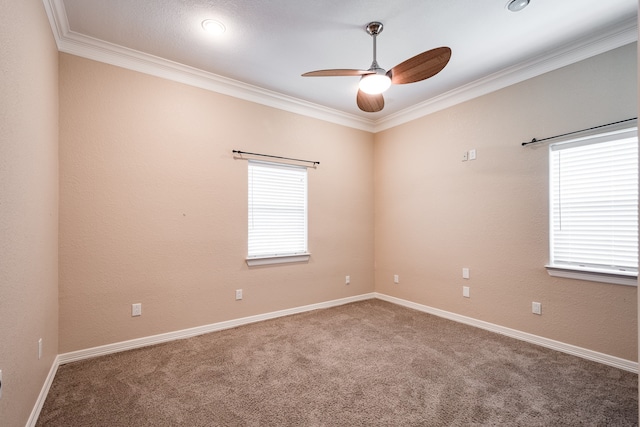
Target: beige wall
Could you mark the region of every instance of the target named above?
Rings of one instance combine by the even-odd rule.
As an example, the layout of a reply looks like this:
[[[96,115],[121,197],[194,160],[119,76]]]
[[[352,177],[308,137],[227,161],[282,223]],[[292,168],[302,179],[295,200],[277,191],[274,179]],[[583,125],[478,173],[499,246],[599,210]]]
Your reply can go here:
[[[60,55],[60,353],[366,293],[373,292],[373,135],[66,54]],[[309,247],[312,254],[309,264],[292,264],[249,269],[245,263],[247,232],[247,161],[233,159],[232,149],[321,161],[319,168],[309,170]],[[142,317],[131,318],[131,303],[142,303]],[[244,289],[244,300],[235,302],[235,289]],[[345,286],[345,275],[351,275],[351,285]]]
[[[523,141],[635,116],[636,54],[633,44],[372,136],[372,135],[68,55],[60,55],[61,121],[60,353],[373,291],[373,189],[375,184],[375,291],[631,360],[637,360],[636,288],[549,277],[543,267],[547,260],[547,147],[520,147]],[[314,255],[309,264],[248,269],[243,261],[246,251],[246,162],[231,158],[232,148],[322,161],[319,169],[310,169],[310,248]],[[130,303],[143,302],[143,317],[130,318]],[[475,148],[479,159],[462,163],[462,152]],[[531,301],[542,302],[543,316],[531,315]],[[461,298],[461,286],[471,286],[471,299]],[[244,288],[245,300],[233,301],[236,288]],[[461,279],[461,267],[471,268],[471,280]],[[343,284],[346,273],[353,277],[350,287]],[[393,274],[400,274],[401,284],[392,284]],[[375,139],[375,160],[370,147]]]
[[[473,100],[378,134],[375,138],[375,235],[376,291],[451,312],[631,360],[637,360],[637,290],[632,287],[549,277],[543,266],[548,260],[548,186],[547,148],[545,144],[524,148],[519,144],[534,137],[541,138],[637,116],[637,78],[636,45],[632,44]],[[462,162],[463,151],[477,149],[477,160]],[[539,316],[531,314],[531,301],[541,302],[543,314]],[[471,299],[462,298],[462,286],[470,286]],[[462,267],[470,267],[470,280],[462,280]],[[393,274],[400,274],[400,284],[393,284]]]
[[[57,51],[42,3],[38,0],[1,1],[0,29],[0,367],[3,377],[0,405],[0,424],[4,426],[25,426],[58,351],[57,293],[58,177],[58,134]],[[43,357],[38,360],[38,341],[43,338]]]

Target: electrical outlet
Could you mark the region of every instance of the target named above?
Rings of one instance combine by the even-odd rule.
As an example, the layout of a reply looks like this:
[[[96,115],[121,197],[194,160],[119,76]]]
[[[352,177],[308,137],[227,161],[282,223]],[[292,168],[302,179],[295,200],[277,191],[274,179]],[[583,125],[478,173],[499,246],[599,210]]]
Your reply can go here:
[[[468,153],[466,150],[463,154],[462,159],[463,162],[468,160]]]
[[[470,288],[467,286],[463,286],[463,297],[470,298]]]
[[[132,304],[132,317],[141,316],[142,312],[141,303],[136,303]]]
[[[541,315],[541,303],[537,302],[532,302],[532,313],[534,314]]]
[[[469,268],[462,268],[462,278],[465,279],[469,279],[470,277],[470,272]]]
[[[40,360],[42,356],[42,347],[43,341],[41,337],[38,341],[38,359]]]
[[[348,284],[346,285],[350,284],[350,276],[348,275],[346,276],[345,277],[345,284]]]
[[[399,275],[395,274],[397,275],[394,275],[394,283],[397,284],[399,283]]]
[[[242,289],[237,289],[235,292],[235,299],[238,300],[242,300],[243,296],[242,291],[243,293]]]
[[[468,158],[469,156],[469,160],[475,160],[477,158],[476,155],[476,150],[474,149],[470,149],[468,153],[469,153]]]

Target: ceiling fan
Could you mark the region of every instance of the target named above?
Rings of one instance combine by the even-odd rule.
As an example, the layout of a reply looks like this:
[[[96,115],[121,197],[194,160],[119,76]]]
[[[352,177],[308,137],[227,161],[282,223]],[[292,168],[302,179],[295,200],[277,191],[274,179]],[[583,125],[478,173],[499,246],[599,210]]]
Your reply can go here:
[[[373,61],[369,70],[347,69],[330,69],[313,71],[302,74],[303,77],[348,76],[361,76],[357,97],[357,105],[364,112],[378,112],[384,108],[384,99],[382,93],[389,88],[391,84],[404,84],[417,82],[432,77],[441,71],[447,64],[451,56],[451,49],[447,47],[440,47],[423,52],[397,65],[387,72],[379,66],[376,59],[376,37],[383,31],[383,24],[379,22],[371,22],[364,28],[373,38]]]

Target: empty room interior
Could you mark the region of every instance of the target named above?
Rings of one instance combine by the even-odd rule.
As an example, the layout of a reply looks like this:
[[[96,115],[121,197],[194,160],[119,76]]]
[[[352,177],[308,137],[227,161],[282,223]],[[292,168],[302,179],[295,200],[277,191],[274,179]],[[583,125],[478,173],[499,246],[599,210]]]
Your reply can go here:
[[[340,310],[371,308],[399,318],[413,313],[479,331],[487,341],[502,336],[555,354],[627,374],[638,373],[637,215],[635,219],[635,265],[618,274],[556,268],[550,254],[551,155],[554,145],[589,135],[612,135],[637,125],[637,1],[569,1],[561,6],[553,0],[408,2],[401,7],[380,2],[207,1],[111,2],[68,0],[3,1],[0,19],[0,325],[0,426],[35,425],[63,368],[208,334],[215,348],[217,333],[250,327],[276,333],[269,322]],[[267,164],[305,173],[304,249],[294,254],[252,255],[251,168]],[[383,95],[367,95],[357,87],[371,72],[372,42],[374,57],[392,81]],[[220,40],[204,34],[207,19],[219,19],[226,30]],[[347,425],[320,412],[300,424]],[[393,348],[397,333],[389,333],[381,347]],[[422,73],[419,81],[403,76],[404,68]],[[430,351],[422,349],[405,363],[410,365]],[[265,419],[234,425],[269,425]],[[576,414],[575,424],[595,425]]]

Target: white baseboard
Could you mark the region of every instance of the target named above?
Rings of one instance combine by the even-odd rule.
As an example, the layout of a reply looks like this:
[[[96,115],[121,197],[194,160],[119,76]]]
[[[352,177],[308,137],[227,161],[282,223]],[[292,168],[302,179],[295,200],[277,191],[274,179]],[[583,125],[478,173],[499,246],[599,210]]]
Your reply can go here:
[[[490,331],[555,350],[614,367],[634,373],[638,373],[638,362],[628,360],[546,338],[494,324],[442,310],[383,294],[374,292],[375,298],[417,310],[423,312]]]
[[[288,309],[257,315],[211,324],[177,331],[150,336],[91,348],[62,354],[58,356],[60,365],[72,362],[142,347],[195,336],[257,322],[300,313],[314,310],[328,308],[364,300],[376,298],[374,293],[371,293],[334,300]]]
[[[35,425],[59,366],[68,363],[128,350],[195,336],[280,317],[321,309],[334,307],[354,302],[376,298],[385,301],[458,322],[504,335],[524,341],[628,371],[634,373],[638,373],[638,363],[624,359],[538,336],[465,316],[379,293],[374,292],[365,294],[262,314],[187,329],[105,345],[58,355],[55,359],[27,423],[25,427],[31,427]]]
[[[56,374],[58,368],[60,364],[59,361],[59,356],[56,356],[49,371],[35,405],[26,424],[26,427],[34,427],[37,421],[41,410],[44,404],[50,388]]]
[[[175,340],[182,339],[262,321],[318,309],[329,308],[358,301],[376,298],[382,300],[490,331],[531,343],[635,373],[638,373],[638,362],[628,360],[520,331],[439,309],[375,292],[366,294],[298,307],[216,323],[162,334],[156,335],[60,354],[56,359],[59,365],[100,356]],[[51,369],[54,376],[57,365]]]

